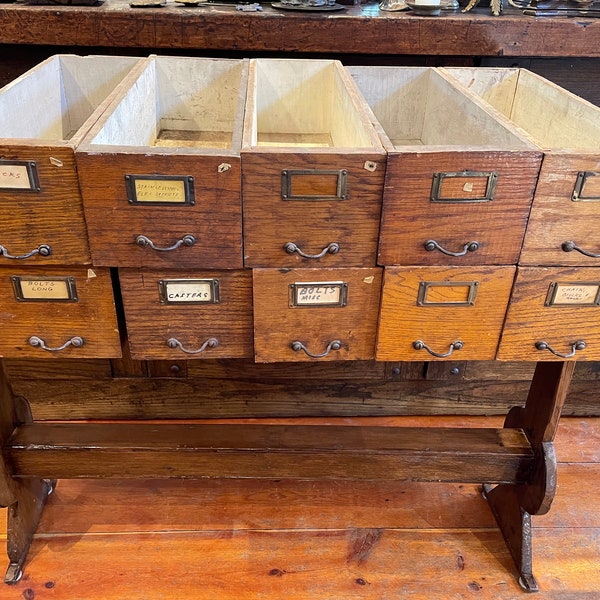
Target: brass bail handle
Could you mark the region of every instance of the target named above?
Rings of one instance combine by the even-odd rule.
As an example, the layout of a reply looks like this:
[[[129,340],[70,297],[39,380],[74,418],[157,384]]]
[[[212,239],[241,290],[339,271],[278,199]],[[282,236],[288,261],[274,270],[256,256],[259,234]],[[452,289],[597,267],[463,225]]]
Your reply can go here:
[[[600,258],[600,254],[593,253],[585,250],[579,247],[574,241],[570,240],[571,241],[566,241],[561,244],[561,249],[565,252],[569,252],[576,251],[586,256],[593,258]]]
[[[470,252],[476,252],[479,248],[479,242],[475,241],[471,241],[466,243],[461,251],[454,252],[447,249],[441,246],[437,241],[433,240],[428,240],[423,245],[426,251],[431,252],[437,250],[442,253],[449,256],[458,257],[463,256]]]
[[[340,245],[336,242],[332,242],[327,245],[320,253],[311,255],[303,252],[298,245],[293,242],[287,242],[284,246],[284,250],[289,254],[297,253],[301,257],[309,259],[319,259],[323,257],[328,254],[337,254],[340,249]]]
[[[585,341],[580,340],[575,342],[571,343],[571,352],[567,354],[559,352],[555,350],[545,341],[539,341],[535,343],[536,349],[542,351],[547,350],[556,356],[560,358],[566,359],[574,357],[577,351],[581,351],[585,349],[586,345]]]
[[[308,356],[312,358],[322,358],[327,356],[332,351],[338,351],[342,348],[342,344],[340,340],[334,340],[329,343],[326,348],[325,351],[319,354],[310,352],[304,344],[297,340],[292,342],[290,346],[293,351],[298,352],[302,351]]]
[[[462,341],[458,340],[451,343],[449,349],[446,353],[439,353],[434,351],[426,344],[422,340],[418,340],[413,342],[413,348],[418,351],[425,350],[435,357],[440,358],[444,358],[448,357],[452,354],[454,350],[461,350],[464,345]]]
[[[171,338],[167,340],[167,346],[173,349],[177,348],[185,353],[190,354],[198,354],[203,352],[207,349],[215,348],[219,346],[219,342],[217,338],[211,337],[206,340],[199,348],[195,349],[189,349],[185,347],[180,341],[175,338]]]
[[[52,252],[51,246],[45,244],[41,244],[36,248],[25,254],[21,255],[11,255],[5,246],[0,245],[0,256],[10,259],[17,259],[15,260],[26,259],[32,257],[39,254],[39,255],[44,257],[49,256]]]
[[[194,245],[196,241],[195,237],[188,233],[172,245],[167,247],[161,247],[156,245],[151,239],[144,235],[138,235],[135,240],[136,245],[142,248],[149,247],[155,251],[164,252],[176,250],[182,246],[187,246],[189,247]]]
[[[37,336],[31,336],[28,340],[29,344],[34,347],[39,347],[44,350],[52,352],[56,352],[61,351],[65,349],[70,346],[72,346],[76,348],[84,346],[84,341],[82,337],[78,336],[73,337],[60,346],[56,347],[48,347],[43,339]]]

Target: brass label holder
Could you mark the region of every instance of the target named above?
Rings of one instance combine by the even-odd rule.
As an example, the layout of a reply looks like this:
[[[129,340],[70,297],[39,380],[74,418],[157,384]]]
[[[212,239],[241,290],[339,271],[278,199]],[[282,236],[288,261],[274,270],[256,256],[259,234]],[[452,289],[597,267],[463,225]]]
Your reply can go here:
[[[140,175],[126,174],[125,179],[126,189],[128,202],[133,205],[171,206],[176,205],[193,206],[195,202],[194,177],[190,176],[162,175]]]

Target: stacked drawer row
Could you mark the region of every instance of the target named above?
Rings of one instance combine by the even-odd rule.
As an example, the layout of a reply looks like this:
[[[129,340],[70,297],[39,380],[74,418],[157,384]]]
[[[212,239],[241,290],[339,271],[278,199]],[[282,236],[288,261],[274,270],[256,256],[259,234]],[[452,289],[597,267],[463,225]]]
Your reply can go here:
[[[513,69],[445,69],[390,67],[343,67],[338,62],[321,60],[223,60],[164,57],[142,59],[56,56],[0,91],[0,201],[1,221],[0,356],[116,357],[121,347],[116,311],[122,304],[128,346],[135,359],[250,358],[260,362],[312,360],[519,360],[600,359],[600,268],[592,266],[599,260],[600,238],[594,223],[600,204],[600,110],[529,72]],[[42,114],[25,112],[24,98],[53,108]]]

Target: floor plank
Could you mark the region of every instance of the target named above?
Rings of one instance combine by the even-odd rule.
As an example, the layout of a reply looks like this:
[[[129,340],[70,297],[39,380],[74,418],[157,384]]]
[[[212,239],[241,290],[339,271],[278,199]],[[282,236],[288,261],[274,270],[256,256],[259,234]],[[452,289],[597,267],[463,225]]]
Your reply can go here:
[[[60,481],[46,508],[32,547],[23,580],[14,587],[0,586],[0,600],[57,599],[61,600],[164,599],[209,600],[248,599],[325,600],[409,598],[446,600],[468,598],[511,600],[522,597],[509,554],[477,485],[394,483],[224,480],[120,481],[75,480]],[[545,600],[590,600],[600,598],[600,419],[562,419],[557,438],[559,490],[549,514],[533,518],[534,570]],[[498,419],[467,418],[437,419],[403,418],[378,419],[384,425],[498,426]],[[328,420],[322,422],[353,424],[361,419]]]

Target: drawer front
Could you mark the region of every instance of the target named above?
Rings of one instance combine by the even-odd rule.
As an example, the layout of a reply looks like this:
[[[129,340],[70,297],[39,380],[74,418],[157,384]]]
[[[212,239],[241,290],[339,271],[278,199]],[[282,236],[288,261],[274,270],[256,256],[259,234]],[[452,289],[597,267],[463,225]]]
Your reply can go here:
[[[375,338],[381,283],[381,270],[377,268],[355,268],[351,269],[293,269],[289,270],[257,269],[253,271],[255,360],[261,362],[335,360],[366,360],[374,358]]]
[[[519,267],[497,358],[504,360],[544,361],[571,358],[578,360],[600,360],[600,268],[567,268]],[[552,350],[563,355],[558,357]]]
[[[518,260],[542,155],[534,152],[429,152],[420,154],[416,153],[402,153],[389,155],[384,193],[379,258],[380,265],[436,265],[515,264]]]
[[[58,148],[43,148],[0,145],[0,245],[3,249],[0,253],[0,265],[17,264],[51,265],[56,264],[86,264],[91,262],[82,205],[72,149],[66,147]]]
[[[597,225],[600,214],[600,155],[581,156],[548,153],[544,159],[527,229],[520,264],[531,265],[565,265],[600,266],[600,231]]]
[[[375,266],[379,229],[385,160],[381,155],[317,155],[313,153],[249,153],[242,154],[244,222],[244,247],[245,265],[252,267],[306,267]]]
[[[13,268],[1,267],[0,272],[0,325],[2,332],[0,339],[0,356],[12,358],[20,357],[39,358],[112,358],[121,356],[120,338],[117,323],[111,277],[108,269],[76,267],[51,267],[43,268],[29,267]]]
[[[89,155],[77,154],[85,213],[89,232],[93,264],[108,266],[198,268],[242,268],[242,257],[240,178],[240,157],[206,156],[161,156]]]
[[[495,358],[515,271],[515,267],[386,267],[385,271],[376,355],[377,360],[396,361],[417,361],[442,359],[455,360],[491,360]]]
[[[252,304],[252,275],[250,271],[171,271],[119,269],[119,277],[125,312],[129,346],[134,359],[157,359],[166,360],[212,358],[230,358],[253,357]]]

